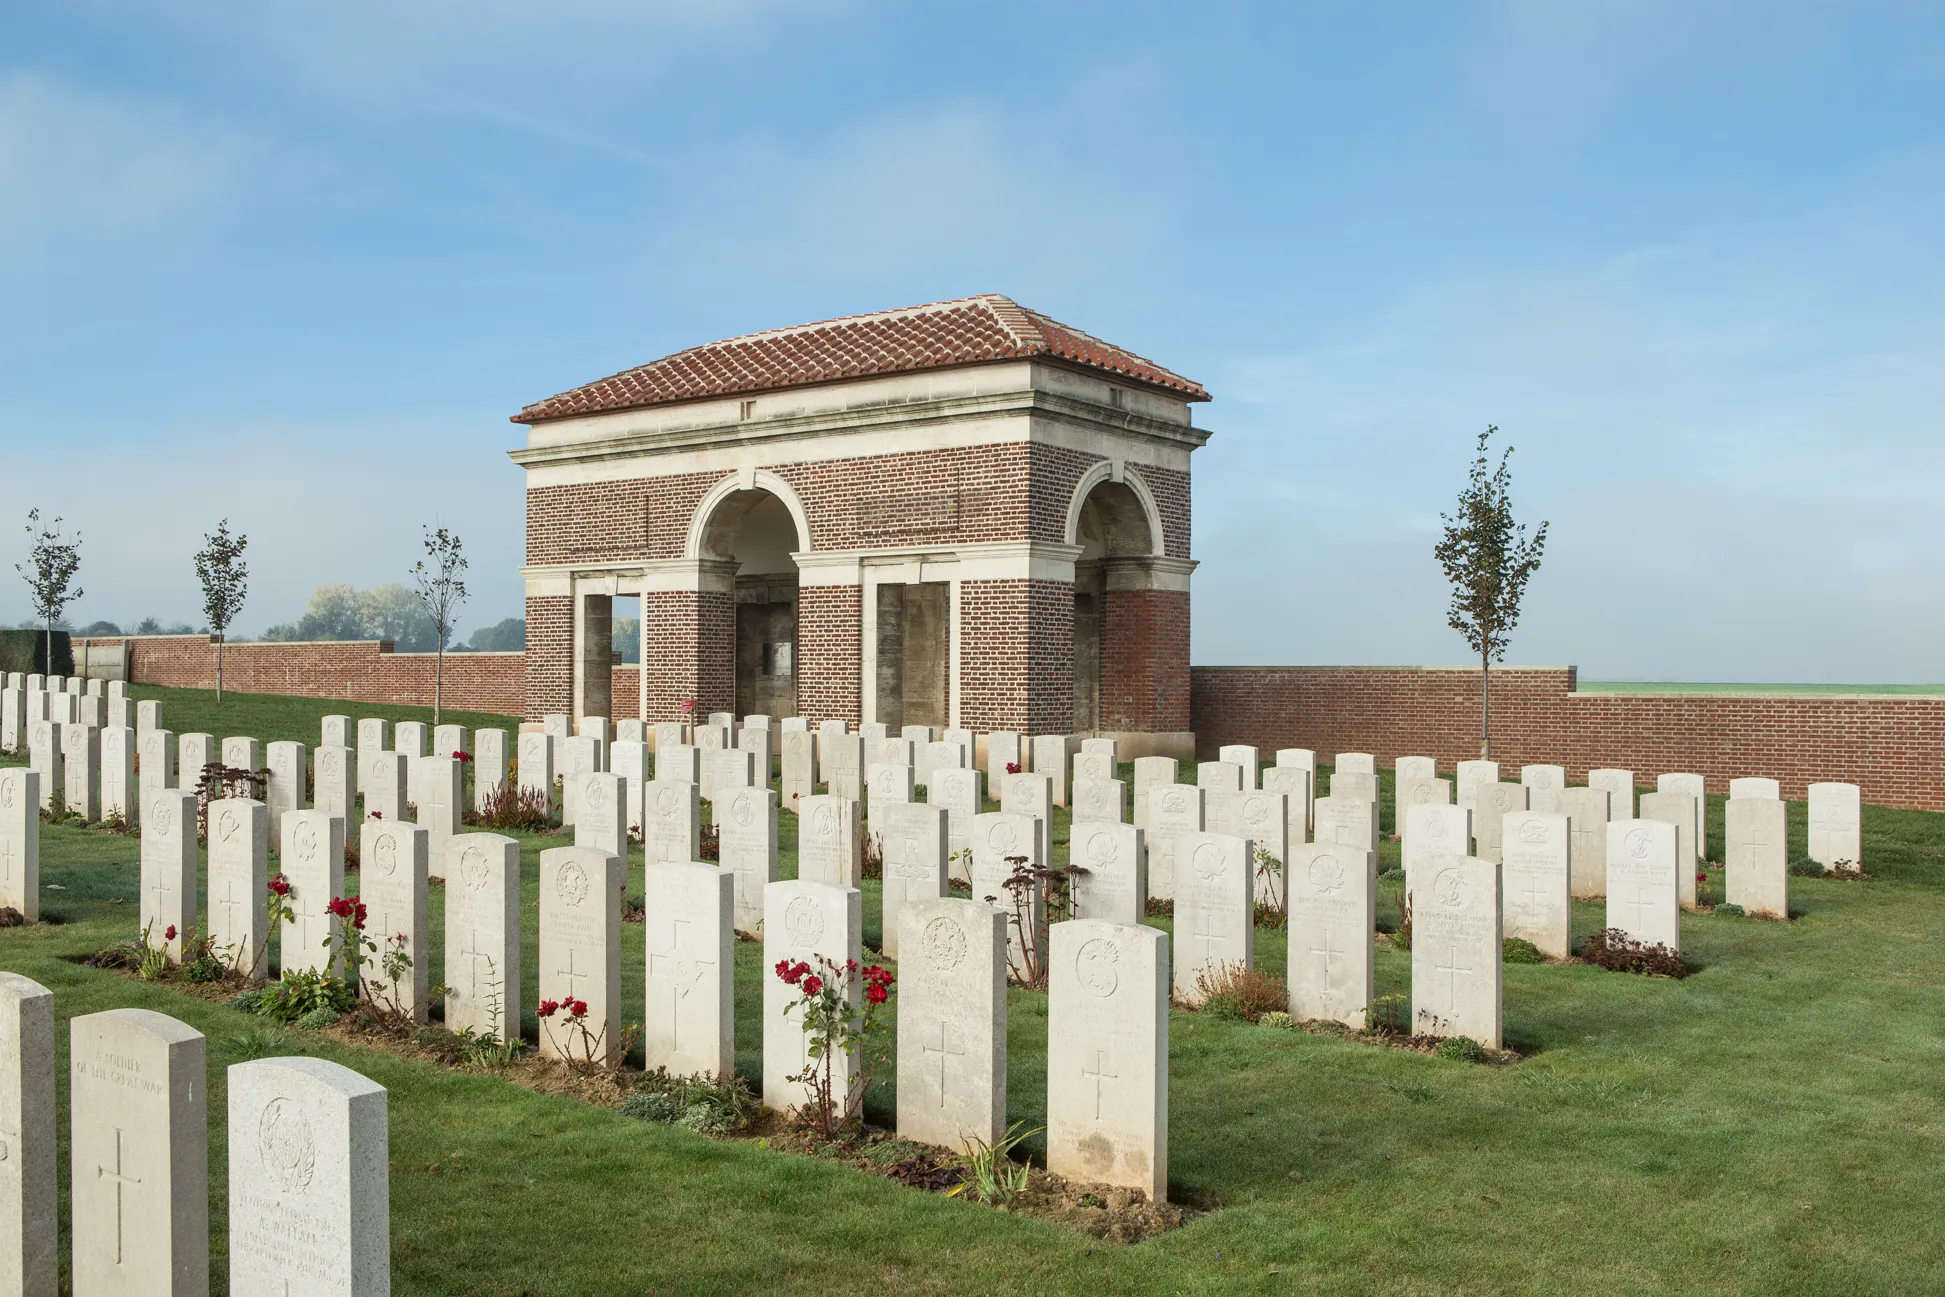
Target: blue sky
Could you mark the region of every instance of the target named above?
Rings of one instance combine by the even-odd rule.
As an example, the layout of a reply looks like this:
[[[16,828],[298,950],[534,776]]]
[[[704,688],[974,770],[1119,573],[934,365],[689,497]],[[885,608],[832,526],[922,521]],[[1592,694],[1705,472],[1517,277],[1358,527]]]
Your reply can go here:
[[[455,526],[473,552],[475,597],[460,631],[519,612],[521,492],[506,415],[530,400],[697,342],[764,327],[995,290],[1199,378],[1217,397],[1196,416],[1216,434],[1196,462],[1195,660],[1205,663],[1461,661],[1431,547],[1479,428],[1494,421],[1515,445],[1517,504],[1554,533],[1510,661],[1578,664],[1592,677],[1850,681],[1939,680],[1945,385],[1945,10],[1922,4],[933,5],[680,0],[670,3],[67,3],[0,7],[0,454],[14,507],[60,512],[86,534],[83,619],[196,616],[189,553],[223,514],[252,535],[255,582],[242,630],[294,617],[317,583],[402,580],[424,521]],[[23,586],[0,581],[0,621],[27,616]],[[0,561],[19,560],[22,531],[2,524]]]

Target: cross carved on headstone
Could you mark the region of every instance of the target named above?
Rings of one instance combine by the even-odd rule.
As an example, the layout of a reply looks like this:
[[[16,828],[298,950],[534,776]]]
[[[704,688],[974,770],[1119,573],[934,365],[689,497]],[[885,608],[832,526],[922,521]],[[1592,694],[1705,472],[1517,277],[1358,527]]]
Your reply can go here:
[[[124,1214],[124,1188],[129,1185],[141,1185],[142,1179],[126,1175],[122,1170],[123,1156],[123,1131],[117,1127],[115,1134],[115,1165],[112,1170],[102,1165],[97,1165],[97,1179],[106,1178],[115,1180],[116,1196],[116,1265],[123,1264]]]
[[[1469,976],[1475,971],[1469,966],[1457,964],[1457,944],[1448,944],[1444,963],[1435,963],[1435,968],[1438,973],[1445,974],[1448,986],[1448,1011],[1456,1011],[1456,977],[1461,974]]]
[[[1645,886],[1637,884],[1634,889],[1634,898],[1627,902],[1629,908],[1636,912],[1637,933],[1645,933],[1648,929],[1648,924],[1656,907],[1656,903],[1649,895]]]
[[[1105,1071],[1107,1050],[1096,1049],[1092,1051],[1093,1057],[1093,1070],[1091,1071],[1084,1065],[1082,1074],[1084,1079],[1094,1081],[1096,1103],[1095,1120],[1100,1120],[1102,1104],[1102,1080],[1119,1079],[1118,1074]]]
[[[1519,907],[1522,914],[1537,917],[1543,913],[1542,903],[1548,895],[1548,889],[1543,886],[1538,871],[1521,871],[1524,885],[1517,894],[1522,898]]]
[[[1335,970],[1334,962],[1342,960],[1349,951],[1338,951],[1334,948],[1332,940],[1334,933],[1326,927],[1321,948],[1313,943],[1310,948],[1310,953],[1321,958],[1324,964],[1326,990],[1330,989],[1335,980],[1333,975]]]
[[[1192,933],[1192,939],[1202,942],[1205,946],[1204,957],[1205,962],[1214,962],[1217,946],[1223,937],[1223,933],[1215,915],[1205,911],[1200,916],[1200,931]]]
[[[1744,819],[1742,835],[1737,844],[1749,852],[1754,853],[1771,846],[1767,830],[1767,825],[1759,816],[1749,816]]]
[[[567,995],[571,998],[578,998],[575,994],[575,984],[577,980],[592,976],[574,968],[575,949],[570,945],[567,951],[567,967],[563,969],[557,969],[554,975],[567,979]]]
[[[939,1105],[942,1109],[946,1104],[946,1074],[949,1056],[966,1056],[966,1051],[949,1047],[947,1036],[949,1023],[942,1018],[939,1028],[939,1045],[921,1044],[922,1054],[937,1054],[939,1065]]]

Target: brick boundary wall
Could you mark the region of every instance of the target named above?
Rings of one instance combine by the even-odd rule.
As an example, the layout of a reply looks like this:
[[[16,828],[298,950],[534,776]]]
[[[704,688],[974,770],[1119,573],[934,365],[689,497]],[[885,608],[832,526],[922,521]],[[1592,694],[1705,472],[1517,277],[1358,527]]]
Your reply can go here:
[[[436,655],[429,653],[395,653],[389,641],[229,643],[224,650],[224,685],[235,692],[430,706],[433,700]],[[525,689],[525,653],[483,653],[450,651],[445,655],[443,702],[448,708],[521,716]],[[75,639],[75,645],[130,645],[132,679],[139,683],[210,690],[215,685],[217,647],[206,635]]]
[[[1657,774],[1677,771],[1703,773],[1711,793],[1726,793],[1731,777],[1766,776],[1780,780],[1785,797],[1802,799],[1809,783],[1828,780],[1856,782],[1868,804],[1945,811],[1945,697],[1882,695],[1753,695],[1577,693],[1575,667],[1514,668],[1493,670],[1493,757],[1514,776],[1522,763],[1552,763],[1566,766],[1570,782],[1583,782],[1589,768],[1631,768],[1639,785],[1652,788]],[[1311,747],[1327,762],[1339,751],[1369,751],[1386,767],[1400,755],[1435,755],[1449,777],[1454,763],[1478,754],[1480,680],[1477,668],[1399,667],[1196,667],[1191,668],[1191,712],[1200,757],[1212,760],[1220,743],[1256,744],[1266,764],[1281,747]]]

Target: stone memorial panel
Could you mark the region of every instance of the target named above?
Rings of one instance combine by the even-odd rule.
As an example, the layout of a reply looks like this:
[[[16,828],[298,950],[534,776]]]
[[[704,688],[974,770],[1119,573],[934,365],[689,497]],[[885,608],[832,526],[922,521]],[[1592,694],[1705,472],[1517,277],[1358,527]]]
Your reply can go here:
[[[1375,908],[1375,872],[1362,849],[1327,843],[1294,846],[1288,870],[1289,911],[1287,929],[1289,1013],[1300,1020],[1331,1019],[1362,1030],[1374,991],[1373,939]]]
[[[226,798],[210,802],[208,824],[208,933],[218,956],[229,968],[254,981],[268,977],[270,938],[267,905],[269,814],[265,803],[247,798]]]
[[[719,854],[721,870],[733,876],[733,898],[731,922],[735,930],[759,936],[763,913],[763,888],[779,878],[778,829],[778,794],[769,788],[747,788],[723,795],[718,804]]]
[[[429,906],[430,849],[428,832],[418,825],[365,821],[360,827],[360,868],[359,899],[368,906],[366,931],[377,945],[367,977],[389,1007],[420,1023],[427,1021],[431,956]],[[383,960],[396,949],[411,959],[411,967],[393,984],[383,973]]]
[[[1610,820],[1607,831],[1606,927],[1620,930],[1637,942],[1680,950],[1679,914],[1680,902],[1678,855],[1679,825],[1659,819]]]
[[[1476,857],[1440,859],[1428,867],[1414,894],[1412,948],[1413,1031],[1422,1034],[1468,1037],[1490,1049],[1502,1046],[1502,909],[1498,865]]]
[[[735,1071],[733,1022],[734,942],[732,923],[738,881],[727,872],[699,862],[652,864],[644,873],[646,917],[646,973],[643,1034],[646,1067],[667,1069],[672,1076],[704,1075],[727,1078]],[[773,790],[748,790],[743,797],[776,799]],[[762,929],[761,907],[747,931]],[[775,976],[765,969],[766,986]]]
[[[519,842],[490,832],[458,834],[447,842],[445,868],[444,971],[449,993],[445,1024],[453,1032],[468,1028],[482,1035],[490,1033],[504,1040],[519,1032],[522,1018],[521,978]]]
[[[1168,1179],[1168,1108],[1169,938],[1158,929],[1077,919],[1053,926],[1049,967],[1047,1145],[1048,1170],[1076,1182],[1106,1184],[1138,1189],[1154,1202],[1166,1202]]]
[[[589,1008],[577,1026],[565,1010],[539,1020],[539,1047],[541,1055],[598,1064],[614,1060],[622,1044],[620,1023],[621,995],[620,902],[627,874],[624,858],[598,848],[579,845],[541,851],[539,863],[539,942],[538,997],[541,1002],[579,1001]]]
[[[898,998],[897,1129],[901,1138],[961,1150],[976,1142],[997,1144],[1006,1131],[1007,996],[1007,944],[1004,916],[980,902],[942,897],[912,901],[900,910]]]

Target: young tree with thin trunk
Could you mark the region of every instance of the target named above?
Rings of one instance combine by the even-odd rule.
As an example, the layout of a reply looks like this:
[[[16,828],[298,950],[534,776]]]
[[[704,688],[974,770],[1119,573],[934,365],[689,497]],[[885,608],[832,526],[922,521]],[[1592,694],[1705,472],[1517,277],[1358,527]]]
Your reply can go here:
[[[220,522],[218,531],[205,537],[206,547],[194,556],[196,571],[203,589],[206,618],[216,634],[218,649],[216,681],[216,701],[222,700],[224,652],[227,628],[240,611],[247,594],[248,569],[241,556],[247,547],[247,536],[229,534],[226,517]]]
[[[70,541],[61,534],[61,518],[54,519],[51,527],[40,530],[40,514],[37,508],[30,510],[26,527],[30,540],[28,564],[15,566],[30,587],[30,600],[36,614],[44,620],[46,639],[45,671],[50,674],[55,671],[52,637],[53,623],[62,616],[67,605],[83,595],[83,590],[69,587],[79,568],[79,550],[82,538],[78,531]]]
[[[468,595],[461,575],[469,566],[459,537],[442,526],[436,530],[426,529],[424,539],[425,557],[415,564],[413,574],[420,601],[433,624],[436,634],[434,725],[439,724],[442,701],[443,653],[455,621],[458,606]]]
[[[1529,538],[1526,526],[1515,522],[1509,495],[1511,446],[1505,448],[1495,469],[1489,465],[1488,444],[1499,429],[1492,425],[1480,436],[1467,487],[1460,493],[1456,514],[1441,516],[1446,529],[1434,552],[1454,590],[1447,621],[1480,657],[1482,669],[1481,759],[1490,759],[1490,665],[1503,660],[1512,629],[1517,625],[1526,583],[1540,566],[1549,524],[1543,521]]]

